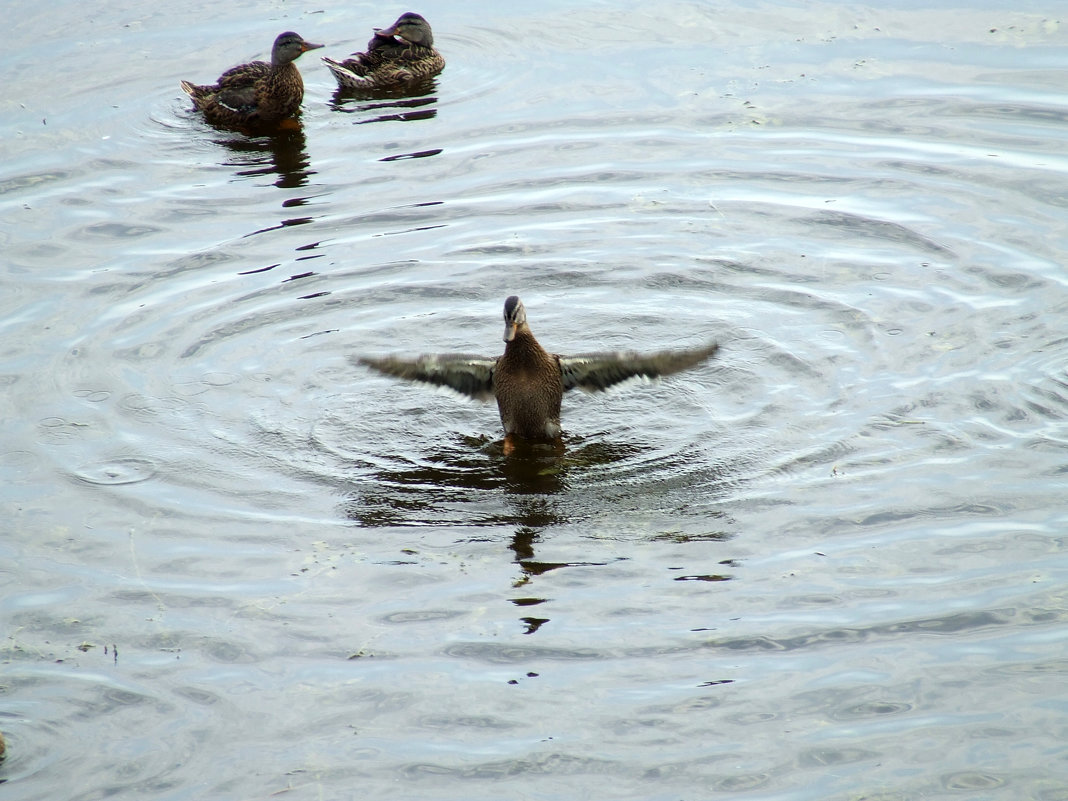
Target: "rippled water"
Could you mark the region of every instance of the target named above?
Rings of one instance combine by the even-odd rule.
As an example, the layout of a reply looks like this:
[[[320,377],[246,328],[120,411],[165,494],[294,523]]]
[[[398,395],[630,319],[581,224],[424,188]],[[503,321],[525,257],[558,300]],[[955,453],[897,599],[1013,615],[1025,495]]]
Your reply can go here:
[[[0,547],[4,798],[442,798],[1067,799],[1068,347],[1066,30],[1058,3],[863,6],[841,3],[537,5],[532,11],[446,3],[423,5],[449,66],[421,95],[340,96],[316,58],[300,59],[307,89],[302,129],[258,140],[209,128],[190,111],[177,80],[208,80],[237,61],[264,56],[275,34],[290,28],[344,56],[402,11],[332,3],[307,9],[242,2],[151,10],[139,5],[15,7],[5,52],[0,181],[1,495],[7,523]],[[537,336],[559,353],[723,344],[715,363],[662,382],[564,399],[565,452],[503,457],[495,408],[366,373],[348,357],[396,352],[499,352],[501,304],[520,293]]]

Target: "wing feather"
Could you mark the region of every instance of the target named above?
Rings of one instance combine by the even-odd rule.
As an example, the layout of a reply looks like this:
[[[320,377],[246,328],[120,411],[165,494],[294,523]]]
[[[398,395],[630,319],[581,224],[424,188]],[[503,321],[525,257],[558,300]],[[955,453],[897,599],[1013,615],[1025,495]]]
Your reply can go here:
[[[669,350],[648,354],[629,352],[598,353],[559,357],[565,390],[576,388],[589,392],[604,390],[628,379],[638,377],[653,378],[670,375],[696,366],[711,358],[719,348],[715,342],[699,348],[684,350]]]
[[[271,71],[271,64],[261,61],[254,61],[249,63],[240,65],[227,70],[219,77],[217,84],[220,89],[240,89],[254,85],[259,80],[269,75]]]
[[[475,399],[488,400],[493,398],[493,372],[498,360],[466,354],[423,355],[413,360],[394,357],[371,358],[367,357],[354,358],[355,363],[367,366],[384,374],[408,380],[446,387]]]

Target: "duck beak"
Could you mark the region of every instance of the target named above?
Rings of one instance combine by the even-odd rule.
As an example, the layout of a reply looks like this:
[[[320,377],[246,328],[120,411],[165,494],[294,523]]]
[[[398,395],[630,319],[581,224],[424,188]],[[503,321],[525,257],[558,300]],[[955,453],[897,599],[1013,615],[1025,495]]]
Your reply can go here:
[[[507,320],[503,339],[506,343],[512,341],[515,337],[517,331],[517,327],[516,323]]]
[[[315,49],[322,48],[326,45],[322,44],[312,43],[305,41],[301,43],[301,53],[306,52]]]
[[[385,29],[377,28],[374,29],[375,35],[380,37],[387,38],[395,36],[397,33],[397,26],[395,25]]]

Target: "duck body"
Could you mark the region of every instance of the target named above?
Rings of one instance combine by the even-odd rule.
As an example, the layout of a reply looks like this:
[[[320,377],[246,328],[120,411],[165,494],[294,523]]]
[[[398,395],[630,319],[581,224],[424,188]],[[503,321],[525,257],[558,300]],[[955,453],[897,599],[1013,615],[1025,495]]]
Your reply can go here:
[[[492,385],[505,434],[513,434],[529,439],[553,439],[561,434],[560,418],[562,398],[565,389],[560,357],[548,353],[537,341],[525,322],[512,331],[510,340],[506,340],[505,353],[496,360],[492,372]]]
[[[357,359],[359,363],[391,376],[447,387],[474,398],[496,400],[507,443],[512,436],[538,441],[557,439],[561,433],[560,414],[563,393],[577,387],[588,392],[600,391],[633,377],[655,378],[672,374],[696,366],[713,357],[719,348],[715,343],[688,350],[664,351],[645,355],[629,352],[594,353],[575,356],[561,356],[548,353],[537,341],[527,323],[525,309],[517,296],[510,296],[505,303],[505,352],[495,359],[463,354],[422,356],[416,359],[394,357]]]
[[[229,127],[246,128],[275,124],[294,116],[300,109],[304,92],[303,80],[294,62],[302,53],[324,46],[307,42],[295,32],[284,32],[277,37],[273,45],[271,62],[255,61],[234,67],[223,73],[214,85],[198,85],[182,80],[181,87],[192,99],[195,108],[203,113],[206,120],[212,124]]]
[[[369,41],[365,52],[353,53],[350,58],[340,61],[327,57],[322,59],[334,75],[341,89],[354,90],[402,87],[437,75],[444,68],[445,60],[433,46],[433,36],[430,26],[421,15],[409,12],[402,15],[387,29],[377,29]]]

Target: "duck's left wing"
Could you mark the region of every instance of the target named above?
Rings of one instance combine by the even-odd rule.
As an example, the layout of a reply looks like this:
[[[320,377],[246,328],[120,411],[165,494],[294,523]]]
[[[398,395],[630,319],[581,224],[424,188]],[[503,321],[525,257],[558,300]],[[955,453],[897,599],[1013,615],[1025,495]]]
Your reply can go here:
[[[628,352],[600,353],[559,357],[564,389],[578,388],[588,392],[603,390],[628,379],[636,377],[654,378],[679,372],[696,366],[713,357],[719,348],[715,342],[702,347],[685,350],[669,350],[648,354]]]
[[[427,355],[412,359],[393,357],[372,358],[368,357],[353,358],[354,363],[362,364],[387,375],[409,380],[447,387],[467,396],[482,400],[493,399],[493,373],[497,359],[464,354],[444,354],[440,355]]]
[[[271,65],[262,61],[254,61],[249,63],[240,65],[227,70],[219,77],[217,84],[220,89],[240,89],[254,85],[259,80],[268,76],[271,71]]]

